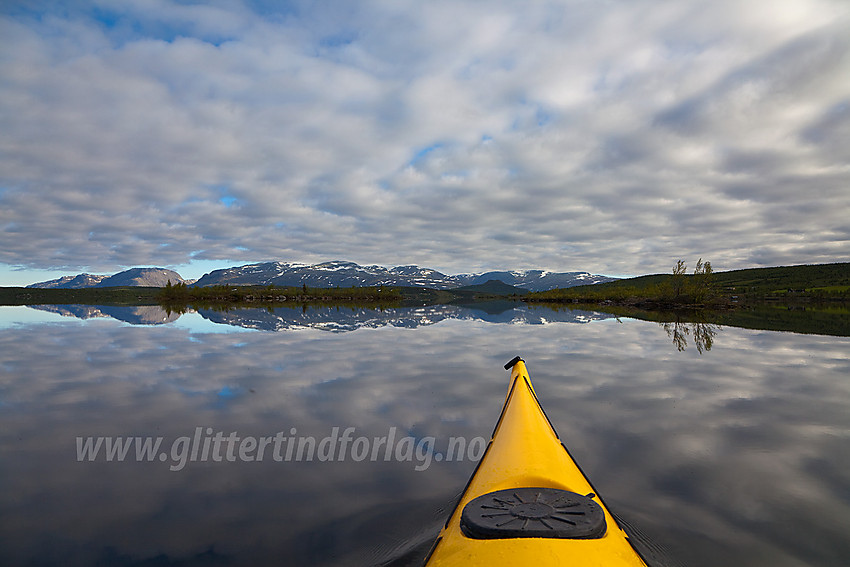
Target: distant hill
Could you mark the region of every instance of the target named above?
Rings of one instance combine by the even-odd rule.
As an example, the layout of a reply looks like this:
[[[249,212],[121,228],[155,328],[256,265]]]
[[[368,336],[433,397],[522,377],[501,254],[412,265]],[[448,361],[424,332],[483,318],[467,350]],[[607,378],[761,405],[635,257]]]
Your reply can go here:
[[[64,276],[60,278],[48,281],[32,284],[26,287],[32,288],[55,289],[77,289],[94,287],[109,276],[103,275],[95,275],[84,273],[74,276]]]
[[[164,287],[170,280],[172,284],[184,282],[184,280],[177,272],[163,268],[133,268],[111,276],[101,275],[82,274],[75,276],[66,276],[53,280],[32,284],[27,288],[60,289],[72,289],[133,286],[144,287]]]
[[[509,285],[499,280],[492,279],[482,284],[464,286],[451,290],[454,292],[470,292],[491,295],[503,296],[520,295],[525,295],[529,293],[529,290]]]
[[[148,287],[164,287],[169,281],[173,284],[182,283],[184,280],[178,273],[172,270],[161,268],[134,268],[119,273],[105,279],[100,282],[97,287],[139,286]]]
[[[468,274],[457,277],[467,280],[466,285],[475,285],[485,283],[492,280],[500,281],[509,285],[533,291],[540,291],[558,288],[571,287],[579,285],[593,285],[617,280],[611,277],[591,274],[587,272],[553,272],[542,270],[516,270],[514,271],[494,271],[477,274]]]
[[[825,288],[850,287],[850,263],[833,263],[831,264],[805,265],[746,269],[716,273],[715,280],[718,285],[735,289],[742,292],[747,291],[757,293],[770,293],[807,290],[812,291]]]

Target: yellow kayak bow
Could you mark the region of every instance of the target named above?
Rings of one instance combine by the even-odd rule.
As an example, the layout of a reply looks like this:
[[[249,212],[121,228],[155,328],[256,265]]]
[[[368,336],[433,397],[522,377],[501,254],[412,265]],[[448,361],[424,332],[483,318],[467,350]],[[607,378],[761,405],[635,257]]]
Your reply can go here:
[[[519,356],[504,366],[512,372],[509,392],[489,444],[454,510],[448,519],[426,560],[427,567],[447,566],[482,567],[509,565],[600,567],[641,566],[645,564],[559,438],[537,399],[524,362]]]

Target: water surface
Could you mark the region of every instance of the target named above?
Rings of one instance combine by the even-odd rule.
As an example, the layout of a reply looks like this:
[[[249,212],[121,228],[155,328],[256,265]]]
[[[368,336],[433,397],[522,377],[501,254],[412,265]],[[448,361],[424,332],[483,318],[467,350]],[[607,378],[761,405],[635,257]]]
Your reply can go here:
[[[488,437],[498,416],[509,378],[501,365],[518,353],[526,359],[536,390],[556,428],[613,510],[655,547],[668,565],[844,565],[850,554],[850,378],[850,338],[711,326],[662,325],[588,312],[560,312],[522,307],[470,309],[449,307],[402,310],[311,310],[189,313],[178,318],[151,312],[82,311],[71,306],[55,311],[0,307],[0,565],[418,565],[475,465],[473,458],[444,459],[449,440]],[[207,432],[259,439],[276,435],[328,439],[336,428],[371,442],[394,434],[423,450],[345,459],[255,459],[208,458],[180,463],[168,450],[176,439]],[[163,437],[164,460],[78,461],[77,437]]]

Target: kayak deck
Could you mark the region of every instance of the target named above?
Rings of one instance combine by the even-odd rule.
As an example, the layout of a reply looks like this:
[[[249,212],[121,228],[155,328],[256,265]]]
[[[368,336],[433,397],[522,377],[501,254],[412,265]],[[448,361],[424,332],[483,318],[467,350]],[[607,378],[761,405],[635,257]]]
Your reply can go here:
[[[510,389],[490,442],[457,505],[444,526],[426,562],[427,566],[480,566],[533,564],[537,567],[570,565],[579,566],[641,566],[645,564],[557,435],[537,399],[524,362],[518,356],[505,367],[511,369]]]

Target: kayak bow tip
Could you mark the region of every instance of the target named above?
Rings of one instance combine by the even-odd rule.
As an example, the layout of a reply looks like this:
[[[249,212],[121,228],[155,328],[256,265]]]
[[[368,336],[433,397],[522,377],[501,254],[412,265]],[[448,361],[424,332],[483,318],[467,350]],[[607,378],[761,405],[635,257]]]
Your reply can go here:
[[[519,356],[515,356],[514,358],[504,365],[505,370],[510,370],[519,362],[524,362],[524,360]]]

